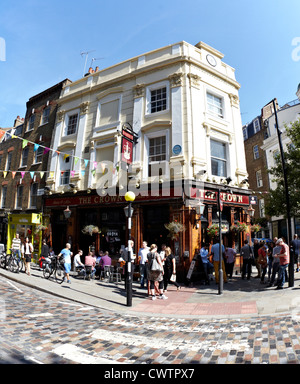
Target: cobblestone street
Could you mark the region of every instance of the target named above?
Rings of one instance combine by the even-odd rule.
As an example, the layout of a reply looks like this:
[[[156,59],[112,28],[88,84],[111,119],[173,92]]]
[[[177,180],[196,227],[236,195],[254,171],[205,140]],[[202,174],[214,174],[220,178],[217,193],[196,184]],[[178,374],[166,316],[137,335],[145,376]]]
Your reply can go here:
[[[287,314],[230,319],[220,318],[214,320],[171,317],[138,316],[113,312],[79,304],[43,293],[17,283],[13,284],[1,277],[0,282],[1,297],[0,328],[0,340],[1,344],[0,357],[1,363],[101,363],[150,364],[154,363],[167,364],[224,364],[299,363],[300,355],[300,325],[295,312],[292,316]]]

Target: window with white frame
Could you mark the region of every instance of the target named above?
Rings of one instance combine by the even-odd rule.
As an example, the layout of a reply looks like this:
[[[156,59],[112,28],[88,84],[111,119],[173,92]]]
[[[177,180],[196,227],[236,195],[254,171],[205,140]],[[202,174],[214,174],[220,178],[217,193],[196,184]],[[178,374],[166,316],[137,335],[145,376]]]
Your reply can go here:
[[[39,163],[42,162],[44,150],[44,147],[40,146],[39,146],[35,153],[35,163]]]
[[[42,121],[42,125],[48,123],[49,121],[50,111],[50,107],[48,107],[43,110]]]
[[[36,208],[37,204],[37,197],[38,187],[38,183],[33,183],[32,185],[31,183],[30,194],[30,208]]]
[[[211,93],[207,93],[207,104],[208,112],[212,114],[221,118],[225,117],[224,116],[223,109],[223,103],[222,98],[215,95]]]
[[[21,165],[21,167],[23,167],[27,166],[28,156],[29,151],[29,147],[25,147],[22,152]]]
[[[227,151],[226,144],[222,142],[212,139],[210,140],[211,154],[211,171],[213,176],[227,177]]]
[[[66,171],[61,171],[60,181],[60,185],[68,185],[70,181],[70,170],[64,170]]]
[[[259,120],[257,119],[255,119],[254,122],[253,126],[254,124],[254,133],[255,133],[259,132],[260,128]]]
[[[2,186],[2,190],[1,203],[1,208],[5,208],[6,204],[7,188],[7,186]]]
[[[61,159],[60,174],[59,184],[61,185],[65,185],[69,184],[70,180],[71,159],[71,157],[69,156],[67,156],[63,159]]]
[[[150,103],[151,113],[159,112],[167,109],[167,91],[166,87],[162,87],[164,88],[161,88],[154,90],[151,91],[151,99]]]
[[[261,218],[265,217],[265,206],[264,199],[260,199],[259,202],[259,214]]]
[[[28,130],[32,130],[34,129],[35,115],[36,114],[32,114],[29,119],[28,126],[27,130],[30,131]]]
[[[147,87],[146,92],[146,114],[151,114],[164,112],[168,110],[169,108],[169,85],[167,82],[163,82]]]
[[[259,188],[263,186],[262,172],[263,171],[259,170],[256,172],[256,176],[257,186]]]
[[[11,167],[12,156],[12,152],[9,152],[7,155],[6,167],[6,171],[9,171]]]
[[[254,159],[259,159],[259,150],[258,145],[256,145],[253,147],[253,151]]]
[[[66,130],[66,135],[70,135],[75,134],[77,130],[78,120],[78,113],[70,115],[69,114],[68,118]]]
[[[16,209],[21,209],[22,207],[23,191],[23,185],[19,185],[17,188],[16,203]]]
[[[144,157],[145,164],[148,164],[148,167],[144,167],[144,177],[152,177],[164,175],[169,177],[169,170],[167,166],[169,159],[169,131],[165,130],[151,133],[145,135],[145,159]]]
[[[244,140],[247,140],[248,138],[248,131],[247,126],[245,127],[243,127],[243,136]]]

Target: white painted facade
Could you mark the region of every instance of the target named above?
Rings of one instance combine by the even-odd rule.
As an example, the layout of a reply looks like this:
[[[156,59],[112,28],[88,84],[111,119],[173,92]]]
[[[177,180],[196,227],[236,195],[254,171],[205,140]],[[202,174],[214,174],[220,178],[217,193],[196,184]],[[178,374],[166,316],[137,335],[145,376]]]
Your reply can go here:
[[[199,178],[203,181],[221,183],[227,176],[232,179],[231,185],[242,188],[246,188],[242,182],[247,176],[243,136],[238,93],[240,86],[235,77],[235,70],[223,62],[223,54],[201,42],[194,46],[183,41],[141,55],[91,74],[76,81],[64,88],[60,98],[55,130],[52,141],[52,148],[60,152],[50,158],[47,184],[53,191],[60,192],[70,187],[62,182],[61,171],[70,171],[70,183],[74,183],[80,191],[96,187],[97,179],[102,173],[102,167],[105,160],[113,163],[114,182],[116,183],[121,159],[121,131],[124,123],[130,123],[138,136],[138,142],[135,147],[131,171],[141,183],[149,182],[148,166],[150,157],[150,147],[157,138],[165,140],[164,160],[167,168],[162,176],[165,181],[171,177],[169,166],[180,163],[186,179]],[[212,142],[221,148],[224,156],[216,161],[218,171],[212,170],[212,157],[211,148]],[[152,100],[153,95],[163,98],[163,108],[156,111]],[[91,173],[96,165],[96,173]],[[175,174],[174,178],[182,176]]]

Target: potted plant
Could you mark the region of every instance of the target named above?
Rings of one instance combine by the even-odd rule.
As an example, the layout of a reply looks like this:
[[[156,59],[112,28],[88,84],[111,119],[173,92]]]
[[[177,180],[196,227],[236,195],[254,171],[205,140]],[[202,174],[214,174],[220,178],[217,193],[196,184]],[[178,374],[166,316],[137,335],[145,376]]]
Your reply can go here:
[[[171,237],[172,240],[176,240],[178,237],[179,233],[183,232],[185,230],[185,226],[177,221],[175,220],[167,224],[165,224],[165,228],[169,230],[168,238],[169,237]]]
[[[261,226],[259,224],[255,224],[251,226],[251,232],[257,233],[258,232],[261,230]]]
[[[49,228],[45,225],[39,224],[35,226],[35,228],[34,233],[37,234],[41,231],[43,230],[47,230]]]
[[[95,234],[99,233],[99,228],[96,226],[92,225],[88,225],[86,226],[82,229],[82,233],[87,234],[89,234],[91,237],[94,233]]]

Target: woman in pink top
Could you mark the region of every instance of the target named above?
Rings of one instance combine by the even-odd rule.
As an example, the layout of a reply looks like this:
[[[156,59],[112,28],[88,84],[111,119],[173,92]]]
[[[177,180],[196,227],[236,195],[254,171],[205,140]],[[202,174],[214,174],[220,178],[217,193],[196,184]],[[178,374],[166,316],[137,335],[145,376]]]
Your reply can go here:
[[[290,256],[289,249],[288,245],[284,243],[282,239],[281,238],[277,240],[276,245],[277,245],[281,246],[281,250],[279,254],[280,261],[278,262],[280,263],[279,268],[279,283],[277,288],[275,289],[283,289],[284,284],[285,282],[285,278],[286,270],[289,264],[290,260]]]

